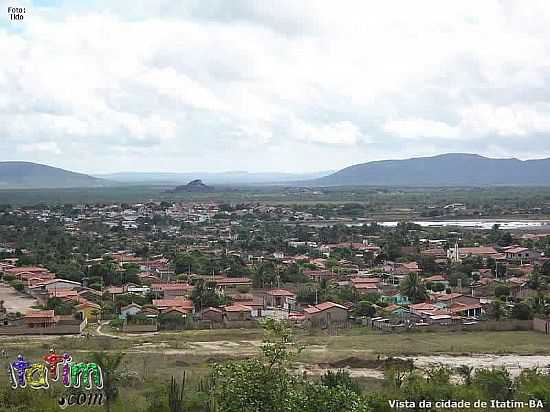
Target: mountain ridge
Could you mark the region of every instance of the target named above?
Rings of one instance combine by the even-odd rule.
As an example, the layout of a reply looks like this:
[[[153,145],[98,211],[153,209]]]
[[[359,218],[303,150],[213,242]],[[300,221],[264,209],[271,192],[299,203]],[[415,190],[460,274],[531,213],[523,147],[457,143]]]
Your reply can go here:
[[[330,175],[307,182],[312,185],[325,186],[367,185],[382,186],[477,186],[518,185],[537,185],[546,186],[550,185],[550,158],[527,160],[521,160],[514,158],[499,159],[468,153],[448,153],[427,157],[418,157],[400,160],[381,160],[352,165],[342,169]]]
[[[0,189],[29,189],[42,188],[46,189],[55,188],[74,188],[101,187],[110,185],[109,181],[81,173],[74,172],[64,169],[37,163],[22,161],[4,161],[0,163]]]

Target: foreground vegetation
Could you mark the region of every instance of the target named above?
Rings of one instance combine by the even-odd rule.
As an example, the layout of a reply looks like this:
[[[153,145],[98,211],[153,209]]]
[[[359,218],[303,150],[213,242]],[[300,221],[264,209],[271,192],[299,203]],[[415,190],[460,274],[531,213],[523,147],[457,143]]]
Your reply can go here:
[[[137,336],[120,339],[98,337],[82,338],[14,338],[2,341],[1,346],[8,351],[10,361],[22,346],[28,359],[38,359],[53,345],[61,350],[78,353],[78,357],[102,362],[110,372],[111,396],[109,407],[112,412],[133,411],[145,412],[230,411],[390,411],[389,400],[492,399],[520,399],[535,398],[550,402],[548,391],[550,380],[545,370],[525,370],[515,380],[506,371],[498,369],[481,369],[434,367],[422,370],[416,369],[405,357],[417,354],[514,353],[521,354],[550,353],[546,335],[529,332],[486,332],[379,334],[362,328],[340,331],[340,336],[329,336],[321,332],[292,331],[283,324],[269,321],[265,330],[222,330],[167,333],[147,337]],[[49,390],[11,390],[6,376],[0,378],[0,411],[57,411],[56,399],[65,390],[55,383]],[[347,370],[330,370],[321,376],[300,373],[298,366],[319,363],[338,364],[337,360],[351,357],[375,361],[384,379],[352,378]],[[228,340],[235,342],[228,351],[217,352],[207,345]],[[187,345],[207,343],[202,350]],[[81,407],[82,411],[99,409]]]

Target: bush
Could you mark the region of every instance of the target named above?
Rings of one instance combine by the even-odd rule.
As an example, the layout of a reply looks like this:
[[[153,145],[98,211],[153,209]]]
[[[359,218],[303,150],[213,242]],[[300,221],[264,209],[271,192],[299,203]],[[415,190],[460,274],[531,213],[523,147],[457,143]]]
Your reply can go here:
[[[237,291],[240,293],[248,293],[250,291],[250,287],[246,285],[241,285],[237,287]]]
[[[114,328],[121,328],[124,322],[122,319],[118,319],[118,318],[110,321],[109,325]]]
[[[506,286],[502,285],[498,285],[495,289],[495,293],[494,291],[496,297],[501,298],[506,297],[510,295],[510,289]]]
[[[24,289],[24,285],[21,281],[17,280],[13,280],[9,282],[10,286],[14,288],[15,290],[19,291],[23,291]]]

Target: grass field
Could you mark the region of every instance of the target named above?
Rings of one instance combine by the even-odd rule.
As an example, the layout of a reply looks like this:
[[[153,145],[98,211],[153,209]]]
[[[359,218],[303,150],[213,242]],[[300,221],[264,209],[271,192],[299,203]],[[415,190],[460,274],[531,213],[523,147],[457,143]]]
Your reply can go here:
[[[257,355],[264,334],[260,329],[233,329],[229,330],[207,330],[164,333],[148,336],[136,336],[126,335],[119,339],[102,336],[92,336],[88,339],[80,337],[1,337],[0,348],[7,350],[8,358],[0,359],[0,367],[7,372],[9,362],[21,351],[30,361],[37,361],[45,355],[50,347],[55,347],[58,352],[70,352],[76,360],[86,361],[89,353],[97,351],[122,351],[126,353],[122,367],[130,372],[134,378],[125,382],[121,395],[121,405],[128,404],[139,405],[139,410],[143,410],[148,391],[175,376],[179,379],[185,371],[189,387],[194,388],[209,372],[209,365],[229,359],[242,359]],[[462,356],[462,358],[477,354],[492,354],[496,355],[515,354],[518,359],[523,355],[550,355],[550,338],[543,334],[522,331],[502,332],[427,332],[400,334],[383,334],[364,328],[355,328],[339,331],[338,336],[330,336],[321,331],[297,331],[297,342],[306,347],[297,360],[300,370],[314,376],[323,372],[327,366],[343,361],[356,362],[351,367],[360,385],[372,391],[381,385],[380,377],[383,371],[373,366],[379,357],[396,356],[408,357],[432,355]],[[9,381],[8,374],[0,374],[0,385],[7,385]],[[122,410],[118,404],[113,411]]]
[[[339,336],[330,336],[321,331],[311,332],[300,331],[296,334],[297,342],[305,347],[298,361],[315,363],[340,359],[352,356],[366,358],[375,358],[379,356],[445,355],[464,355],[480,353],[491,354],[550,355],[550,338],[543,334],[527,331],[493,332],[434,332],[399,334],[383,334],[363,328],[354,328],[338,332]],[[246,357],[256,354],[262,339],[262,331],[258,329],[221,329],[217,330],[186,331],[175,333],[161,333],[149,336],[136,336],[126,335],[123,340],[92,335],[89,339],[79,337],[4,337],[0,342],[0,346],[8,351],[11,358],[24,348],[23,353],[29,357],[42,356],[50,347],[54,347],[59,351],[68,351],[83,354],[95,351],[123,351],[135,358],[147,357],[156,361],[168,358],[188,364],[198,364],[233,358]]]

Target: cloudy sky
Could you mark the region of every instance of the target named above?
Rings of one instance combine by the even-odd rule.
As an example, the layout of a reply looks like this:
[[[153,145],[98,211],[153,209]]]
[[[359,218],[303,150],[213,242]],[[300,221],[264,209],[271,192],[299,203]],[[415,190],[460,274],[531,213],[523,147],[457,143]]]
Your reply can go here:
[[[66,0],[0,0],[0,160],[29,160],[85,172],[140,171],[219,171],[232,170],[301,172],[334,169],[371,160],[411,157],[449,152],[470,152],[496,157],[540,158],[550,156],[550,1],[414,1],[174,0]],[[7,6],[26,6],[25,21],[8,21]]]

